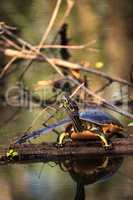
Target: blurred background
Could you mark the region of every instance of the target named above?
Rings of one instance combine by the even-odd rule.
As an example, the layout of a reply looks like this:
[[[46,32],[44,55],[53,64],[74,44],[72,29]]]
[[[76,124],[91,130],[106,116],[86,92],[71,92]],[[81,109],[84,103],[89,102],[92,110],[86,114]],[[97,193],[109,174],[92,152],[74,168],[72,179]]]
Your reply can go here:
[[[133,19],[133,9],[131,0],[115,0],[109,1],[103,0],[99,1],[93,0],[76,0],[71,12],[67,19],[68,29],[68,36],[70,39],[70,44],[80,45],[96,39],[96,43],[92,47],[99,50],[95,52],[88,49],[80,50],[70,50],[71,57],[70,61],[77,63],[88,63],[95,68],[98,61],[104,64],[100,70],[112,76],[119,77],[127,80],[131,80],[131,67],[133,63],[133,58],[132,54],[133,48],[133,29],[132,25]],[[54,200],[59,199],[74,199],[76,185],[68,174],[61,171],[59,166],[52,167],[47,164],[44,166],[40,177],[38,177],[43,164],[31,164],[29,165],[16,165],[0,166],[0,200],[12,200],[23,199],[27,200],[36,199]],[[17,34],[25,40],[34,45],[38,45],[48,24],[55,6],[57,0],[37,0],[24,1],[16,0],[1,0],[0,13],[0,21],[4,22],[17,28]],[[1,99],[0,110],[1,114],[0,119],[0,140],[1,144],[6,144],[10,142],[13,137],[27,129],[32,122],[36,115],[40,112],[40,108],[30,110],[25,108],[18,108],[9,106],[2,101],[3,96],[9,88],[14,87],[25,66],[28,61],[18,61],[13,64],[14,73],[10,73],[7,77],[0,80],[0,91]],[[111,179],[105,182],[94,184],[86,187],[86,200],[108,199],[111,200],[133,199],[132,186],[133,188],[132,157],[126,158],[119,172]],[[58,77],[57,73],[52,68],[49,64],[45,63],[34,62],[24,76],[24,82],[30,90],[34,89],[38,81],[52,79]],[[56,34],[67,5],[67,1],[63,0],[55,23],[49,35],[46,43],[48,44],[52,41]],[[119,97],[120,87],[118,83],[114,83],[100,95],[108,100],[115,96]],[[98,89],[103,82],[103,79],[94,76],[91,83],[92,90]],[[9,60],[9,58],[0,53],[0,65],[1,71]],[[39,128],[45,119],[44,115],[34,125],[34,129]],[[128,122],[126,118],[116,115],[125,125]],[[132,98],[132,93],[129,88],[126,88],[128,97]],[[44,139],[55,140],[55,137],[50,135]],[[57,57],[59,53],[57,49],[54,53]],[[52,57],[49,51],[45,53],[50,57]],[[50,94],[49,88],[46,88],[48,94]],[[55,43],[59,43],[59,37]],[[130,128],[129,132],[133,131]]]

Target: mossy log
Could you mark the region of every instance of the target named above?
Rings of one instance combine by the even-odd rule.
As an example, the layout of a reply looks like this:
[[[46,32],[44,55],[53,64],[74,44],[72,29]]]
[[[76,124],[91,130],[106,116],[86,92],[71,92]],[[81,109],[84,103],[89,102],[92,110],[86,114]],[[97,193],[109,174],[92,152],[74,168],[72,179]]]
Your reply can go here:
[[[53,143],[32,144],[26,144],[5,146],[1,146],[0,149],[0,164],[15,163],[19,163],[40,162],[59,161],[63,161],[67,159],[80,159],[92,157],[97,156],[118,156],[133,155],[133,138],[126,138],[124,139],[115,139],[112,144],[112,148],[110,149],[104,149],[98,141],[91,141],[76,143],[67,143],[62,147],[58,147]],[[9,156],[9,154],[10,150],[16,153],[14,157],[13,154]]]

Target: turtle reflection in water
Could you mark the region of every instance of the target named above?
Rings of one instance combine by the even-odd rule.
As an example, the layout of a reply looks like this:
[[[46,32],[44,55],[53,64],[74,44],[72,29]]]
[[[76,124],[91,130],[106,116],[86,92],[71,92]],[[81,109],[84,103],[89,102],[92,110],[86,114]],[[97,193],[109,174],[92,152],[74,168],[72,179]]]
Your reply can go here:
[[[85,198],[85,190],[84,186],[98,182],[104,181],[110,178],[117,172],[121,165],[124,159],[123,157],[93,157],[93,158],[78,160],[67,160],[59,165],[62,170],[68,171],[71,177],[77,184],[75,199],[76,200],[84,200]]]
[[[67,97],[62,98],[62,105],[66,110],[71,120],[71,122],[66,128],[65,132],[60,135],[58,139],[58,143],[61,147],[65,141],[66,138],[70,138],[74,141],[75,140],[92,140],[90,139],[96,140],[100,139],[102,143],[102,144],[106,149],[112,147],[109,139],[114,137],[124,137],[123,132],[123,127],[119,121],[115,118],[107,113],[97,108],[90,108],[87,110],[83,112],[79,112],[79,110],[78,106],[75,101],[74,101]]]

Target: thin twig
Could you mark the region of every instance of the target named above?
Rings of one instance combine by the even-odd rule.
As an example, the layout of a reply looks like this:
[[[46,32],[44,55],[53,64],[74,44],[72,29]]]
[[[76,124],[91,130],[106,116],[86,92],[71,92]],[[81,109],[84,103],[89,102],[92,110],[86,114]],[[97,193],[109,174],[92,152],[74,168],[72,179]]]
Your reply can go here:
[[[58,28],[58,30],[51,43],[51,44],[55,44],[54,43],[61,28],[66,21],[67,17],[69,16],[71,11],[73,7],[75,2],[73,1],[75,0],[67,0],[67,7],[64,15],[62,19]]]
[[[111,85],[112,81],[109,81],[105,84],[99,89],[94,92],[97,94],[103,92],[105,89]]]
[[[60,29],[64,23],[65,23],[68,16],[69,16],[72,9],[75,3],[75,1],[73,0],[67,0],[67,8],[61,22],[60,23],[58,30],[60,30]]]
[[[12,64],[15,60],[17,60],[18,57],[16,56],[14,57],[6,64],[4,68],[0,74],[0,80],[2,78],[9,68],[11,68]]]
[[[58,68],[60,67],[55,66],[57,65],[53,63],[50,58],[49,58],[45,55],[40,52],[33,46],[29,43],[25,41],[21,38],[15,35],[11,32],[8,30],[6,30],[7,35],[8,34],[14,39],[22,45],[26,46],[27,47],[34,52],[30,52],[32,53],[35,52],[36,54],[30,59],[35,59],[36,55],[38,58],[39,54],[43,59],[44,60],[48,62],[57,72],[59,74],[63,77],[64,77],[64,76],[60,69]]]
[[[3,35],[0,36],[4,41],[5,41],[11,46],[18,50],[19,50],[23,49],[14,42]]]
[[[30,125],[24,132],[28,132],[32,130],[30,129],[32,129],[34,125],[37,121],[42,115],[43,113],[44,115],[44,112],[49,108],[47,107],[45,108],[39,112],[35,118],[36,119],[33,119],[32,123]]]
[[[99,102],[104,106],[116,112],[128,117],[133,119],[133,115],[130,113],[126,111],[124,111],[121,109],[120,109],[116,106],[110,103],[103,98],[99,96],[89,89],[84,86],[81,87],[90,95],[97,99],[98,103]],[[80,82],[78,80],[74,79],[70,76],[69,75],[70,80],[72,80],[75,84],[80,85]]]
[[[0,124],[0,128],[4,128],[6,126],[11,122],[12,122],[15,117],[19,114],[20,114],[20,108],[18,109],[13,113],[12,113],[10,117],[9,115],[7,119],[6,117],[6,120],[2,123]]]
[[[57,0],[57,1],[53,14],[49,23],[47,29],[44,34],[38,46],[38,50],[40,50],[42,47],[48,36],[48,35],[50,32],[52,28],[54,23],[59,10],[62,0]]]
[[[79,85],[73,92],[70,96],[71,99],[79,90],[80,89],[83,87],[84,83],[83,83]]]
[[[128,85],[128,86],[133,88],[133,83],[123,79],[116,77],[112,77],[109,75],[101,71],[95,69],[91,67],[88,68],[80,65],[79,64],[66,61],[63,60],[58,58],[48,58],[47,56],[47,59],[51,65],[58,68],[57,65],[61,67],[66,67],[66,68],[78,70],[83,71],[90,73],[91,73],[98,76],[103,77],[103,78],[113,82],[119,82],[121,84]],[[25,59],[37,59],[39,61],[46,61],[46,56],[42,55],[44,54],[39,54],[42,56],[40,57],[38,56],[33,53],[28,55],[28,51],[27,53],[21,52],[14,50],[10,49],[6,49],[4,52],[6,56],[11,56],[11,57],[16,55],[17,57]],[[61,74],[61,76],[63,75],[59,69],[59,72],[57,73]],[[35,50],[33,46],[32,49],[34,49]],[[26,57],[25,55],[26,53]]]
[[[25,74],[28,70],[32,64],[33,62],[33,60],[32,60],[28,61],[28,62],[23,70],[20,75],[18,79],[19,81],[23,81],[22,80]]]
[[[54,44],[56,45],[50,44],[52,45],[48,44],[44,45],[40,48],[43,49],[49,48],[56,49],[54,48],[61,49],[59,48],[64,49],[65,49],[80,50],[86,48],[91,45],[97,42],[95,41],[97,40],[94,40],[85,44],[79,45],[64,45]],[[37,46],[36,48],[38,48]]]
[[[55,64],[60,66],[61,67],[63,66],[64,67],[72,69],[76,69],[87,72],[91,73],[95,75],[97,75],[106,79],[110,81],[118,82],[122,84],[129,85],[127,86],[133,87],[133,83],[130,82],[126,80],[120,78],[112,77],[101,71],[95,69],[91,67],[89,68],[87,68],[78,64],[69,62],[68,61],[64,61],[60,59],[52,58],[51,57],[51,61]]]

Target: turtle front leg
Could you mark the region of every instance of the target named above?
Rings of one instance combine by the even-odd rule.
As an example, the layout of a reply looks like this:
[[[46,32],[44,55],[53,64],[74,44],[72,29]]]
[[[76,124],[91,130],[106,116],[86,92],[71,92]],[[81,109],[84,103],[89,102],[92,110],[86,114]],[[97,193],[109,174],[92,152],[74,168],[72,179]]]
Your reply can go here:
[[[65,139],[69,137],[70,136],[69,133],[64,132],[62,133],[61,133],[57,140],[57,141],[56,145],[59,146],[61,146],[62,147],[65,142]]]

